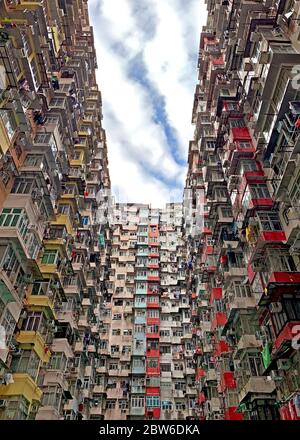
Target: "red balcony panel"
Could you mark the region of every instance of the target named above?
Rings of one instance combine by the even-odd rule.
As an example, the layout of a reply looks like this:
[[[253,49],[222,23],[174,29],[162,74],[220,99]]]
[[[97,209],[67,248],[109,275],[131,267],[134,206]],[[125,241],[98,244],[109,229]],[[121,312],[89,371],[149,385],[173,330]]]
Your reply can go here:
[[[161,307],[160,306],[159,302],[147,302],[147,308],[152,309],[157,308]]]
[[[283,420],[300,420],[300,415],[298,407],[296,404],[295,400],[297,395],[295,397],[291,399],[288,403],[279,408],[280,419]]]
[[[248,127],[235,127],[237,128],[232,128],[230,129],[231,135],[233,141],[239,141],[237,140],[243,141],[248,140],[246,141],[251,141],[251,136]]]
[[[300,283],[300,272],[272,272],[269,279],[268,284],[296,284]]]
[[[151,242],[151,239],[149,239],[148,246],[155,247],[159,247],[160,245],[160,243],[155,241],[153,242]]]
[[[207,266],[206,268],[207,272],[215,272],[217,268],[216,266]]]
[[[148,276],[147,279],[147,281],[160,281],[160,277],[158,276]]]
[[[249,180],[260,176],[264,176],[265,175],[263,170],[254,170],[252,171],[246,171],[244,172],[244,176]]]
[[[227,389],[235,389],[236,387],[236,383],[233,372],[223,372],[221,376],[220,388],[221,392],[223,392]]]
[[[292,340],[299,332],[296,326],[300,326],[300,321],[295,321],[293,322],[288,322],[284,327],[277,337],[274,343],[272,351],[274,354],[278,351],[279,351],[282,346],[287,342],[291,342]]]
[[[146,338],[149,339],[159,339],[160,337],[159,333],[146,333]]]
[[[155,358],[159,358],[160,356],[160,352],[159,348],[157,349],[147,349],[146,354],[147,357]]]
[[[249,208],[259,208],[264,206],[267,207],[272,207],[273,205],[273,200],[270,198],[261,198],[257,199],[252,199],[249,206],[251,207]]]
[[[145,416],[150,418],[159,419],[160,417],[161,411],[160,407],[150,407],[152,408],[146,408],[145,415]]]
[[[213,254],[214,250],[213,246],[206,246],[205,249],[205,251],[204,251],[206,255],[210,255]]]
[[[151,252],[153,253],[149,253],[148,256],[149,257],[159,257],[159,252]]]
[[[212,330],[215,330],[215,328],[224,326],[227,321],[227,316],[225,312],[216,312],[212,322]]]
[[[158,317],[159,318],[153,317],[147,317],[147,325],[154,325],[152,324],[159,325],[160,323],[160,318]]]
[[[192,293],[191,298],[194,299],[192,300],[197,299],[197,295],[194,291],[194,293]]]
[[[159,377],[160,373],[160,366],[156,367],[147,367],[146,370],[147,375],[152,375],[150,376],[158,375]]]
[[[195,376],[196,380],[200,380],[201,378],[205,377],[205,370],[201,368],[196,368],[196,374]]]
[[[221,299],[222,299],[223,295],[222,297],[222,288],[212,288],[211,294],[210,297],[210,304],[212,304],[214,300]]]
[[[212,234],[212,232],[210,228],[204,226],[203,230],[203,234],[207,234],[208,235]]]
[[[202,392],[201,391],[198,395],[198,399],[197,400],[198,404],[200,404],[200,405],[206,401],[205,394]]]
[[[253,271],[251,264],[252,263],[249,263],[247,269],[247,273],[250,285],[251,283],[252,285],[252,281],[253,283],[255,276],[256,278],[257,273]]]
[[[286,236],[284,232],[285,231],[262,231],[260,235],[259,239],[265,241],[270,241],[274,242],[279,241],[279,242],[284,241],[286,240]]]
[[[146,387],[146,395],[149,396],[160,396],[160,387]]]
[[[224,415],[224,419],[227,420],[244,420],[244,415],[241,413],[237,413],[236,411],[237,407],[235,406],[233,407],[229,407],[225,409]]]
[[[219,356],[230,351],[228,344],[226,341],[220,340],[222,341],[218,341],[215,345],[215,349],[214,354],[215,356]]]
[[[159,268],[159,264],[157,263],[152,263],[154,264],[150,263],[146,266],[150,269],[158,269]]]

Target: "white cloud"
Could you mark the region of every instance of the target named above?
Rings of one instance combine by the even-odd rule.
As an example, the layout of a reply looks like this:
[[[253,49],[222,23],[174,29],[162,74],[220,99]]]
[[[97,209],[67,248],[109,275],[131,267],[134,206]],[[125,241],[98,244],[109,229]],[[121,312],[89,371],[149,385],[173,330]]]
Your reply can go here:
[[[192,135],[191,116],[194,90],[197,78],[196,65],[200,27],[201,8],[205,9],[202,0],[89,0],[91,23],[94,27],[95,41],[99,68],[97,74],[98,83],[102,92],[104,119],[103,123],[107,133],[110,172],[113,190],[119,201],[141,202],[148,203],[158,207],[169,201],[171,188],[175,187],[174,199],[180,201],[186,171],[186,167],[178,164],[174,158],[187,159],[188,141]],[[163,125],[157,121],[151,90],[142,83],[128,75],[128,70],[134,66],[133,61],[138,56],[143,61],[145,69],[145,78],[158,92],[164,100],[165,104],[166,119],[173,130],[172,134],[178,144],[178,151],[174,152],[174,146],[169,144]],[[195,63],[190,62],[190,54],[194,55]]]

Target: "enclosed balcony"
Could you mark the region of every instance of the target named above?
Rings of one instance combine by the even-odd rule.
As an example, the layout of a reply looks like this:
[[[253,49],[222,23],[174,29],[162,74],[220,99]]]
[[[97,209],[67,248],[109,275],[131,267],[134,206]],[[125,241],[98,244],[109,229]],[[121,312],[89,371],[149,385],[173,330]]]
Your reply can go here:
[[[272,350],[272,356],[279,357],[289,350],[297,348],[297,344],[293,347],[293,342],[298,333],[298,331],[300,324],[300,298],[299,294],[285,294],[285,292],[277,302],[271,302],[268,307],[271,319],[271,323],[275,337]]]
[[[297,267],[293,257],[287,248],[281,246],[269,247],[264,250],[254,263],[251,264],[253,270],[261,273],[264,284],[268,294],[261,298],[261,300],[268,301],[274,298],[275,300],[279,293],[286,291],[295,292],[300,281],[300,272],[297,271]]]
[[[258,183],[254,183],[248,178],[245,177],[245,181],[246,185],[244,193],[241,200],[242,206],[243,215],[246,217],[251,215],[255,209],[272,207],[274,202],[273,201],[267,186],[265,182],[262,180]]]

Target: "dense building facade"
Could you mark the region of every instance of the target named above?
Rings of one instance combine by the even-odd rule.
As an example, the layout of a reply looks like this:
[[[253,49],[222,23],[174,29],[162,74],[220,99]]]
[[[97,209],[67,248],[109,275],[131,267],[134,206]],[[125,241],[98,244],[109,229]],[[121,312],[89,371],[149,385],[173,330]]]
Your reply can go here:
[[[202,29],[199,51],[199,81],[196,87],[192,120],[195,125],[195,134],[189,148],[189,169],[186,184],[185,208],[189,215],[185,220],[187,251],[191,269],[187,278],[187,288],[192,300],[193,335],[197,349],[196,384],[198,390],[197,416],[202,419],[254,420],[259,419],[300,419],[300,366],[299,343],[300,302],[299,291],[300,272],[299,261],[299,151],[299,65],[299,2],[293,1],[206,1],[208,12],[207,24]],[[196,224],[199,212],[203,218],[203,225]]]
[[[194,409],[196,405],[196,391],[194,384],[193,346],[190,325],[190,308],[185,288],[185,249],[182,234],[182,204],[167,204],[165,209],[154,209],[147,205],[130,205],[116,204],[114,211],[114,224],[112,229],[111,252],[111,268],[107,294],[101,315],[100,342],[100,364],[96,372],[96,383],[95,390],[99,398],[99,407],[98,414],[107,419],[168,419],[173,418],[184,419],[195,416]]]
[[[0,7],[0,419],[107,419],[219,419],[223,420],[300,419],[300,265],[299,167],[300,87],[300,15],[299,2],[291,0],[233,1],[207,0],[208,18],[200,37],[198,66],[199,76],[193,106],[194,139],[189,143],[188,168],[183,203],[170,203],[160,210],[147,205],[115,203],[111,196],[105,131],[102,126],[101,94],[96,83],[95,72],[97,65],[92,29],[89,24],[87,0],[2,0]]]
[[[109,225],[98,221],[98,207],[104,208],[109,203],[105,191],[110,188],[105,135],[101,122],[101,96],[95,80],[96,59],[92,29],[89,24],[86,0],[67,1],[63,0],[33,1],[4,0],[0,2],[0,187],[0,368],[0,419],[88,419],[93,413],[92,396],[99,349],[100,308],[103,288],[107,274],[107,260],[109,252]]]

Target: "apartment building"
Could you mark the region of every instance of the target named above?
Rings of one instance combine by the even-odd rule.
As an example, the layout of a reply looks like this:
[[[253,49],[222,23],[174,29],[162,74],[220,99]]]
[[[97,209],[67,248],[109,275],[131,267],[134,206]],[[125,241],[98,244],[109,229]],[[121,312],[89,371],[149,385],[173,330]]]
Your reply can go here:
[[[299,289],[300,274],[299,219],[299,120],[300,99],[297,67],[300,62],[299,34],[300,10],[297,1],[206,1],[208,18],[200,37],[198,66],[199,80],[195,91],[192,120],[195,127],[194,138],[189,145],[188,168],[184,203],[185,209],[184,227],[187,253],[190,269],[187,275],[187,289],[191,302],[192,331],[196,348],[197,419],[252,420],[300,420],[300,366],[299,343],[300,304]],[[197,212],[202,219],[199,223]]]
[[[194,377],[195,373],[189,311],[190,307],[184,286],[186,269],[184,242],[182,236],[182,204],[168,204],[165,209],[154,209],[147,205],[139,204],[117,204],[114,208],[114,218],[111,239],[111,263],[108,288],[101,313],[99,364],[96,370],[96,384],[94,388],[94,396],[98,401],[98,417],[106,419],[162,419],[194,417],[197,393],[194,387]]]
[[[92,400],[100,350],[99,338],[100,308],[107,281],[110,249],[110,225],[99,220],[99,211],[108,209],[110,184],[105,133],[102,126],[101,95],[95,80],[96,56],[93,41],[93,31],[89,24],[87,0],[47,0],[41,1],[3,0],[0,4],[0,246],[0,419],[87,419],[93,417],[97,404]]]

